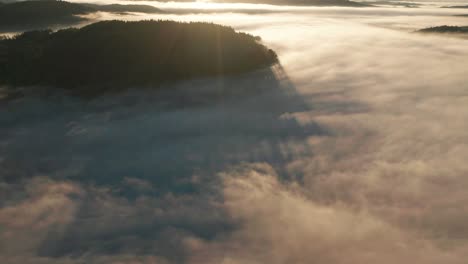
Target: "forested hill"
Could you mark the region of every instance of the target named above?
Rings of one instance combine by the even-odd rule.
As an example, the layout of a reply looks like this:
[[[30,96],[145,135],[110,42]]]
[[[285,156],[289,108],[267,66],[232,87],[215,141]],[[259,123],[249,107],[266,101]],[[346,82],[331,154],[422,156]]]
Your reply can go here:
[[[0,5],[0,29],[11,27],[35,26],[53,24],[61,24],[72,23],[81,20],[78,16],[93,12],[93,9],[83,5],[60,1],[25,1],[23,2],[18,2]]]
[[[468,34],[468,26],[449,26],[445,25],[443,26],[439,26],[426,28],[419,30],[418,31],[418,32],[423,33],[444,33],[463,34]]]
[[[251,35],[236,32],[229,27],[205,23],[183,23],[171,21],[141,21],[137,22],[103,21],[79,29],[71,28],[56,32],[46,31],[37,31],[27,32],[10,39],[0,41],[0,45],[6,53],[0,60],[0,80],[12,86],[25,85],[48,85],[78,90],[90,86],[100,89],[104,87],[123,87],[131,85],[157,85],[168,81],[183,80],[193,78],[242,73],[261,68],[277,62],[277,57],[275,53],[258,42],[257,38]]]

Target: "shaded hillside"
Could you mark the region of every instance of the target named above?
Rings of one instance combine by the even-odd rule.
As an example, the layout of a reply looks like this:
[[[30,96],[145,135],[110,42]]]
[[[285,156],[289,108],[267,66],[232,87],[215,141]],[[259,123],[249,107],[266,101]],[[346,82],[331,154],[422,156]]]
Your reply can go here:
[[[443,26],[431,27],[419,30],[416,32],[423,33],[446,33],[463,34],[467,34],[468,32],[468,26],[449,26],[445,25]]]
[[[132,12],[151,13],[156,13],[163,12],[159,9],[148,5],[125,5],[113,4],[109,5],[83,4],[72,3],[64,1],[46,0],[30,1],[0,4],[0,30],[8,31],[12,31],[28,29],[37,29],[57,25],[70,25],[87,19],[80,16],[100,11],[118,13]]]
[[[6,51],[4,59],[0,58],[0,79],[3,83],[15,86],[22,85],[48,85],[64,87],[79,91],[91,86],[92,92],[99,93],[97,89],[120,88],[132,85],[155,85],[168,81],[183,80],[192,78],[242,73],[271,65],[277,61],[276,53],[259,44],[256,37],[243,33],[237,33],[232,28],[208,23],[182,23],[170,21],[142,21],[138,22],[106,21],[97,23],[78,29],[72,28],[56,32],[46,31],[38,31],[28,32],[11,39],[0,41],[0,45]]]
[[[25,1],[23,2],[18,2],[0,5],[0,29],[4,29],[10,27],[25,27],[56,24],[67,24],[77,22],[83,19],[77,16],[82,15],[95,11],[92,9],[83,5],[60,1]]]

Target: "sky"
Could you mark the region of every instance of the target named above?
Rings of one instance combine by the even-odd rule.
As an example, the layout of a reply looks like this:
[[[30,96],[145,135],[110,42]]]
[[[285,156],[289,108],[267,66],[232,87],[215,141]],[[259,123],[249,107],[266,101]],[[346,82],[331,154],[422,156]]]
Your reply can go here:
[[[401,263],[406,264],[465,263],[468,256],[468,195],[467,191],[468,120],[468,39],[455,36],[417,34],[414,30],[437,25],[468,25],[468,18],[452,16],[464,11],[424,7],[415,9],[397,8],[299,8],[258,6],[255,13],[243,11],[177,15],[123,15],[119,19],[161,18],[188,21],[209,21],[232,26],[237,30],[261,36],[263,43],[278,53],[280,64],[242,76],[196,80],[172,84],[173,91],[163,94],[135,88],[123,93],[87,100],[60,95],[43,96],[39,91],[25,88],[26,97],[0,104],[0,258],[2,263],[189,263],[257,264],[308,263]],[[213,97],[213,91],[221,88],[232,93],[224,98]],[[187,103],[182,106],[172,104],[182,96]],[[94,19],[116,18],[100,12]]]

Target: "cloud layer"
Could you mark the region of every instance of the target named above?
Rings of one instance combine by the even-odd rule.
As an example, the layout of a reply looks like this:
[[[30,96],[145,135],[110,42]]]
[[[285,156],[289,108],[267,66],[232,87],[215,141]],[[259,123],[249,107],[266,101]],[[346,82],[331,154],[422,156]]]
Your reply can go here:
[[[410,29],[437,24],[443,20],[462,24],[461,18],[445,17],[447,11],[422,10],[414,12],[383,9],[380,15],[349,9],[324,9],[263,15],[187,15],[178,19],[215,20],[258,35],[279,54],[281,65],[256,73],[219,80],[201,80],[175,85],[176,92],[163,95],[148,91],[134,91],[88,102],[60,95],[50,97],[33,94],[19,100],[2,103],[0,141],[0,258],[2,263],[347,263],[464,263],[468,256],[467,165],[468,76],[466,66],[468,59],[468,40],[411,33]],[[177,89],[190,90],[182,99]],[[221,87],[230,92],[213,95]],[[175,99],[184,104],[172,104]]]

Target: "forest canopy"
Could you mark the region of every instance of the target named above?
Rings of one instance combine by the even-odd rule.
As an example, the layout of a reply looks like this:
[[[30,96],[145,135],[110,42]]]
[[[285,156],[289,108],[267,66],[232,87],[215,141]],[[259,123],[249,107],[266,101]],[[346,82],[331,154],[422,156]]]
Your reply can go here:
[[[268,66],[277,62],[277,56],[274,52],[258,42],[258,38],[248,34],[236,32],[230,27],[207,23],[185,23],[170,21],[141,21],[137,22],[103,21],[79,29],[73,28],[53,32],[48,30],[26,32],[13,38],[0,41],[0,82],[13,86],[36,85],[54,86],[78,90],[85,86],[118,87],[133,85],[156,85],[163,82],[203,77],[242,73]]]

